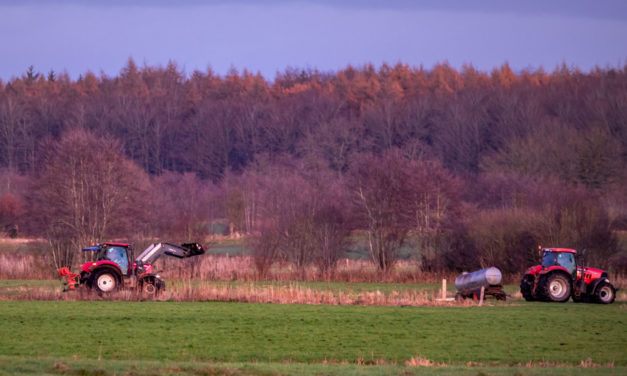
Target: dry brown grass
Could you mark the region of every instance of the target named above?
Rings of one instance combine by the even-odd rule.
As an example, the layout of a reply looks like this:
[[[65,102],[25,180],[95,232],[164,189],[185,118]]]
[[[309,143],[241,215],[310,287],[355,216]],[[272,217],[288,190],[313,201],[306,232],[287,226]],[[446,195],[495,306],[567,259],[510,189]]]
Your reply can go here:
[[[445,275],[441,273],[431,273],[422,271],[419,262],[402,260],[397,263],[396,267],[386,273],[379,272],[374,265],[367,260],[360,260],[344,259],[340,261],[334,274],[328,278],[322,277],[315,266],[310,266],[300,271],[289,262],[276,262],[262,280],[255,268],[252,256],[235,256],[216,254],[207,254],[202,256],[183,260],[165,257],[161,258],[156,265],[156,269],[169,280],[174,281],[199,280],[208,281],[317,281],[387,283],[436,283],[445,278],[450,281],[454,280],[455,274]],[[0,279],[55,279],[57,274],[49,255],[36,256],[32,254],[14,253],[0,253]],[[73,269],[77,270],[79,265],[75,265]]]
[[[162,258],[157,264],[157,269],[162,271],[171,280],[256,281],[324,281],[347,282],[382,283],[438,283],[444,278],[452,282],[456,275],[452,274],[422,272],[420,262],[402,260],[390,271],[386,273],[379,272],[370,261],[361,259],[343,259],[338,262],[335,273],[329,278],[322,277],[315,266],[310,266],[300,271],[289,262],[276,262],[267,274],[261,279],[255,268],[253,258],[249,256],[237,256],[208,254],[201,257],[184,260]]]
[[[590,357],[585,360],[581,360],[581,362],[577,365],[568,364],[552,362],[547,362],[543,361],[539,362],[530,361],[524,364],[525,365],[518,365],[527,368],[557,368],[555,367],[563,368],[567,367],[574,368],[615,368],[614,361],[607,363],[603,364],[599,363],[594,363]]]
[[[420,356],[415,356],[413,357],[407,361],[405,361],[405,365],[411,367],[444,367],[447,365],[443,363],[435,362],[427,358]]]
[[[282,285],[284,286],[251,284],[243,285],[206,285],[196,286],[187,283],[180,287],[166,292],[158,299],[181,301],[229,301],[263,303],[298,304],[358,305],[402,306],[433,305],[447,305],[451,302],[440,302],[435,300],[433,295],[422,291],[411,291],[383,293],[379,291],[371,292],[359,292],[320,290],[294,285]]]
[[[414,290],[380,292],[382,291],[362,291],[315,289],[295,284],[279,285],[250,283],[246,284],[200,284],[189,281],[183,283],[179,283],[162,292],[156,297],[145,296],[134,290],[123,290],[115,293],[102,296],[82,286],[74,291],[62,292],[61,284],[52,287],[24,286],[3,289],[0,293],[0,300],[95,300],[138,301],[152,299],[163,301],[209,301],[263,303],[292,304],[359,305],[370,306],[473,306],[479,303],[475,301],[467,300],[459,302],[453,301],[438,301],[439,293]]]
[[[579,364],[562,363],[558,362],[540,361],[529,361],[525,363],[520,363],[513,365],[513,367],[522,368],[615,368],[615,364],[614,361],[606,363],[594,363],[590,357],[585,360],[581,360]],[[466,365],[468,367],[481,367],[492,366],[495,364],[489,364],[477,362],[467,362]]]
[[[0,279],[47,279],[56,278],[56,273],[51,266],[52,262],[45,257],[36,257],[30,254],[0,253]]]
[[[609,276],[612,283],[615,287],[622,290],[627,289],[627,274],[622,274],[616,273],[614,274]]]

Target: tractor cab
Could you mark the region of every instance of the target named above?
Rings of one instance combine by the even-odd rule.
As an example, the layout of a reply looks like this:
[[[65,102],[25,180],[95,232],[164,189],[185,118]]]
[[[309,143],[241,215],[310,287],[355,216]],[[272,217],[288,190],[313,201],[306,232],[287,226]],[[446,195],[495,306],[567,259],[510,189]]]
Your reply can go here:
[[[545,268],[549,268],[553,266],[559,266],[567,270],[570,274],[574,276],[576,272],[576,264],[575,257],[576,251],[571,249],[559,248],[543,248],[542,267]]]
[[[95,253],[92,258],[93,262],[99,263],[102,262],[112,262],[118,265],[123,275],[127,276],[127,275],[131,274],[132,258],[132,251],[129,244],[123,243],[104,243],[89,247],[83,249],[84,252],[91,252]]]

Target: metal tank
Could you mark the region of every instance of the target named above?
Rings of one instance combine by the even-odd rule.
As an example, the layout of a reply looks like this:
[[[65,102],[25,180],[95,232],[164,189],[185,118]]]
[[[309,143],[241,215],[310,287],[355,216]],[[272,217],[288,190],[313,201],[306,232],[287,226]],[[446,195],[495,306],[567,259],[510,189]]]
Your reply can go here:
[[[492,285],[499,285],[502,279],[502,275],[499,269],[495,267],[488,268],[460,275],[455,280],[455,286],[458,291],[464,291],[478,289]]]

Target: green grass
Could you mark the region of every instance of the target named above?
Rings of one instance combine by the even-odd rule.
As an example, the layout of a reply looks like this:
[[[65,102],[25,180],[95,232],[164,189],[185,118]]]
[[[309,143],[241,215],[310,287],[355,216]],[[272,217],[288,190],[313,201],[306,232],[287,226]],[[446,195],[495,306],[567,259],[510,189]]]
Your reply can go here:
[[[243,249],[242,245],[234,244],[225,244],[223,245],[215,245],[208,248],[207,252],[210,253],[227,254],[236,256],[239,255],[243,255],[247,253]]]
[[[337,363],[375,362],[382,359],[388,364],[402,364],[411,357],[420,356],[438,362],[461,366],[470,361],[495,366],[508,366],[535,361],[575,365],[589,358],[597,364],[613,363],[623,369],[627,364],[627,320],[625,303],[606,306],[583,304],[529,304],[482,307],[383,307],[292,305],[226,303],[124,302],[94,301],[73,302],[63,301],[5,301],[0,304],[0,355],[12,359],[52,359],[180,362],[239,363],[320,363],[325,361]]]
[[[58,280],[0,280],[0,296],[11,297],[11,296],[24,295],[35,289],[44,289],[52,291],[62,289],[62,283]]]
[[[6,279],[0,279],[0,291],[2,291],[1,289],[9,288],[30,287],[56,287],[60,286],[60,280],[28,280]]]
[[[627,374],[627,303],[619,302],[612,305],[527,303],[519,299],[482,307],[385,307],[294,305],[195,302],[53,301],[0,301],[0,374],[38,374],[103,375],[123,374],[144,375],[167,374],[247,374],[251,375],[288,374],[316,375],[320,374],[351,375],[387,374],[396,375],[426,374],[447,375],[469,374],[480,375]],[[295,286],[338,293],[379,291],[387,293],[411,290],[438,291],[440,284],[338,283],[312,282],[215,282],[193,281],[194,285],[230,285]],[[0,296],[19,294],[30,288],[60,289],[60,281],[0,280]],[[447,367],[406,367],[404,362],[415,355],[443,364]],[[613,364],[615,368],[577,368],[577,364],[588,359],[597,364]],[[531,361],[561,366],[545,368],[520,366]],[[465,367],[468,362],[480,363],[480,367]],[[516,286],[505,286],[509,290],[517,290]]]
[[[47,243],[43,241],[36,240],[28,241],[24,241],[9,239],[0,239],[0,254],[4,253],[7,254],[19,254],[24,255],[28,254],[41,255],[47,248]]]

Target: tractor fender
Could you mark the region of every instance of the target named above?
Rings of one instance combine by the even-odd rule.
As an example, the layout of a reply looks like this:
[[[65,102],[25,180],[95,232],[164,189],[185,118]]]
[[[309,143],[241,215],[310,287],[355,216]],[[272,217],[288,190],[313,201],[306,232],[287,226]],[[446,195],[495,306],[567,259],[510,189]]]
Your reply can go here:
[[[139,290],[150,295],[157,294],[165,290],[165,282],[159,275],[149,274],[138,277],[138,282],[137,286]],[[150,290],[146,290],[143,288],[147,285],[151,285],[155,287]]]
[[[573,279],[572,278],[569,272],[564,268],[561,266],[556,265],[546,268],[541,268],[537,271],[539,275],[544,275],[555,272],[560,272],[568,276],[569,279]]]
[[[570,282],[571,290],[572,292],[573,286],[573,279],[570,273],[564,268],[560,266],[552,266],[548,268],[542,268],[539,272],[536,277],[536,285],[538,284],[537,283],[541,277],[545,277],[552,274],[561,274],[565,276]]]
[[[610,283],[608,278],[606,277],[601,277],[603,278],[598,278],[588,285],[587,294],[591,296],[596,292],[596,290],[601,283],[604,282]]]
[[[543,276],[553,274],[561,274],[565,276],[570,282],[571,288],[573,287],[573,279],[571,275],[564,268],[560,267],[555,267],[557,268],[549,269],[546,273],[542,273],[541,276]]]
[[[161,283],[165,283],[163,279],[158,275],[154,274],[146,274],[142,276],[139,276],[138,278],[138,282],[142,283],[145,281],[153,281]]]
[[[111,271],[114,275],[116,278],[118,283],[121,283],[123,280],[123,276],[121,271],[119,267],[116,265],[112,263],[108,263],[104,264],[101,264],[89,269],[91,270],[89,272],[85,277],[87,279],[97,271],[105,269]]]

